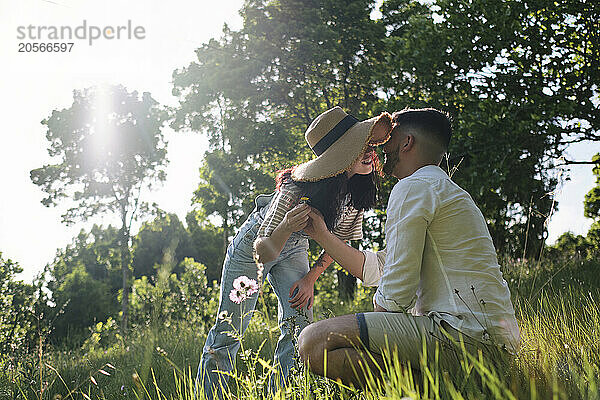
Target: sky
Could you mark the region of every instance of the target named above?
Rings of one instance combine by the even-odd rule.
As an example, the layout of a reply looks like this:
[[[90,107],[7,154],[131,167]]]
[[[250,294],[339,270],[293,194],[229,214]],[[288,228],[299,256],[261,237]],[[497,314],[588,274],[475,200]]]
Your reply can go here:
[[[44,193],[29,179],[29,171],[49,163],[44,127],[40,123],[52,110],[71,107],[73,90],[101,84],[122,84],[130,90],[147,91],[162,104],[175,105],[177,100],[171,95],[171,75],[175,69],[187,66],[195,57],[194,50],[210,38],[219,37],[224,23],[235,29],[242,25],[238,12],[243,0],[198,1],[116,0],[95,1],[85,0],[0,0],[0,47],[3,76],[0,80],[0,102],[2,113],[2,128],[0,132],[0,177],[2,184],[0,199],[0,250],[3,258],[18,262],[24,270],[20,277],[29,281],[54,257],[58,248],[64,248],[82,228],[88,230],[92,223],[119,223],[113,218],[98,219],[68,227],[61,223],[61,215],[67,207],[44,207],[40,202]],[[160,188],[148,194],[147,200],[155,202],[164,210],[177,213],[182,220],[191,208],[191,197],[198,183],[198,169],[207,144],[201,134],[175,132],[165,128],[164,133],[169,144],[168,153],[167,181]],[[128,39],[124,29],[120,39],[89,41],[90,31],[87,40],[75,40],[70,53],[36,53],[18,52],[19,44],[36,40],[18,39],[19,32],[28,33],[28,26],[70,26],[73,30],[85,22],[87,29],[113,27],[107,35],[116,34],[117,26],[141,27],[143,39]],[[556,199],[561,205],[549,221],[549,242],[553,242],[561,233],[569,230],[578,234],[585,234],[591,222],[583,217],[583,197],[595,185],[590,166],[571,166],[571,179],[557,190]],[[590,159],[600,148],[583,144],[570,148],[569,155],[574,159]],[[50,28],[42,33],[48,35]]]

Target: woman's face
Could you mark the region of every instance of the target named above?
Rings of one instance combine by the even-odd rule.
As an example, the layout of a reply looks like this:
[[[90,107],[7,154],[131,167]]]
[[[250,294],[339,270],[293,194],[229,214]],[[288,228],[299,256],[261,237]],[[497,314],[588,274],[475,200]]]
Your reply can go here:
[[[355,174],[359,174],[363,175],[370,174],[373,170],[374,167],[373,162],[373,157],[375,153],[374,147],[369,146],[362,155],[351,167],[348,171],[348,178],[352,177]]]

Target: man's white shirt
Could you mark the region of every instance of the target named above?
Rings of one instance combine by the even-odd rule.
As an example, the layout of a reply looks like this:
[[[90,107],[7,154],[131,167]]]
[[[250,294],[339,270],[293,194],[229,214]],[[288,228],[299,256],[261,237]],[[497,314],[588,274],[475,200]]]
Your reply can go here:
[[[395,185],[390,195],[387,209],[386,236],[387,248],[378,252],[364,251],[363,283],[367,286],[378,286],[374,299],[375,303],[392,312],[409,312],[415,315],[429,315],[438,321],[443,320],[462,333],[484,342],[493,342],[506,345],[509,350],[515,351],[519,344],[520,337],[508,286],[500,271],[494,246],[484,217],[468,193],[454,183],[442,169],[432,164],[421,168]]]

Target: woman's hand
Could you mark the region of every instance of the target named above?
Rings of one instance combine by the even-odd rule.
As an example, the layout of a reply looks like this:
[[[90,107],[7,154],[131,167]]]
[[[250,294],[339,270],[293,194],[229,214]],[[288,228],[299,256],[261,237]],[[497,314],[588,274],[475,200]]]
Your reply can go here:
[[[304,229],[304,228],[308,222],[309,218],[308,216],[311,210],[309,206],[305,204],[299,204],[287,212],[284,217],[280,224],[284,230],[290,234]]]
[[[308,310],[312,308],[314,301],[314,286],[316,279],[310,271],[302,278],[294,283],[291,288],[289,293],[290,299],[291,307],[297,309],[304,307],[306,305]]]
[[[323,218],[322,214],[316,209],[311,207],[308,216],[308,222],[304,228],[304,232],[316,240],[317,237],[321,234],[328,232],[327,227]]]

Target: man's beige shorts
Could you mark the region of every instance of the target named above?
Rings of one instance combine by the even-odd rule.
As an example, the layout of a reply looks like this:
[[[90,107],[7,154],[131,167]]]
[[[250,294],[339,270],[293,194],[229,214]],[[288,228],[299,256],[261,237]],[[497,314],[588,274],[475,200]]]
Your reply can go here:
[[[460,333],[445,323],[443,327],[428,316],[415,316],[405,313],[385,312],[356,313],[362,343],[370,351],[385,356],[390,356],[397,352],[399,360],[404,364],[410,363],[411,367],[420,369],[421,363],[426,360],[423,354],[427,354],[427,363],[438,361],[438,365],[444,369],[455,367],[462,357],[461,348],[455,344],[460,338]],[[462,339],[468,351],[477,351],[475,341]]]

